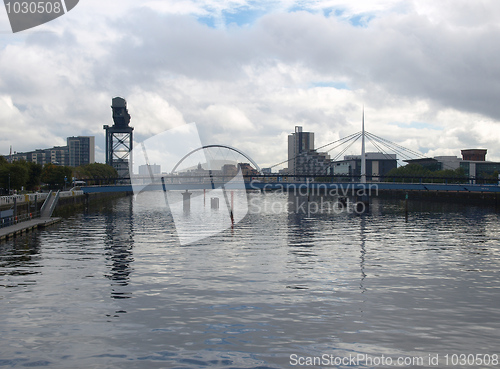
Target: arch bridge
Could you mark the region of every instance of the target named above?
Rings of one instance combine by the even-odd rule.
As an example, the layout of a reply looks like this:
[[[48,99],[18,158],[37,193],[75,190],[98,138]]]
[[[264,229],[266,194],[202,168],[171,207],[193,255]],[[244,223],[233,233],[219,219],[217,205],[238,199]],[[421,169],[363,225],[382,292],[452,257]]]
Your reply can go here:
[[[260,174],[261,172],[260,168],[258,165],[251,157],[240,150],[231,146],[227,145],[211,144],[213,145],[205,145],[199,148],[193,150],[187,154],[182,158],[179,161],[174,167],[171,172],[171,173],[175,173],[176,170],[181,163],[187,158],[191,155],[198,151],[207,149],[212,148],[222,148],[230,150],[235,152],[241,155],[247,159],[255,168]]]

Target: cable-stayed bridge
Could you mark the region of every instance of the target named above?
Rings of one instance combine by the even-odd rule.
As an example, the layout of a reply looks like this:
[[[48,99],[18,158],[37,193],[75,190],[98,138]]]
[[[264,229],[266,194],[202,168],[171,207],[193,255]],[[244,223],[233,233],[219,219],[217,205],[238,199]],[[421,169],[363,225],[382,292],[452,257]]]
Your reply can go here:
[[[288,174],[269,173],[264,175],[255,161],[238,149],[225,145],[207,145],[187,153],[175,166],[171,173],[140,176],[134,176],[129,184],[93,185],[81,188],[85,193],[108,192],[177,191],[196,190],[209,190],[215,188],[256,190],[265,191],[272,191],[281,190],[285,191],[306,189],[341,194],[348,194],[364,190],[376,195],[380,191],[398,190],[407,191],[436,191],[461,193],[466,192],[476,192],[495,193],[500,192],[500,187],[497,182],[490,179],[457,177],[392,176],[368,175],[362,163],[359,175],[340,175],[323,170],[315,172]],[[362,140],[362,153],[364,153],[364,140],[368,141],[383,155],[390,159],[389,151],[399,155],[399,160],[421,159],[426,157],[420,153],[363,130],[321,146],[312,151],[329,153],[338,150],[331,160],[334,162],[344,155],[357,141]],[[184,172],[177,171],[181,163],[187,160],[192,153],[205,150],[207,158],[215,162],[217,155],[209,152],[217,149],[228,151],[223,155],[226,160],[229,153],[240,155],[240,162],[244,160],[253,164],[253,174],[241,174],[241,178],[237,184],[230,182],[234,176],[217,170],[203,169]],[[290,158],[268,167],[273,168],[285,165],[294,158]],[[116,180],[122,182],[129,180],[121,178]],[[234,164],[239,161],[233,158]],[[398,161],[397,166],[403,165]]]

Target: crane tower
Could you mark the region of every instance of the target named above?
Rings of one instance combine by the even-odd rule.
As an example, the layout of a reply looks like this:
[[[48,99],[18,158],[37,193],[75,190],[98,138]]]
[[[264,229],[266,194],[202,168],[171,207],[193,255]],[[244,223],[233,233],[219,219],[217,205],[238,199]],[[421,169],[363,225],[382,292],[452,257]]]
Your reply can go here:
[[[128,113],[126,100],[120,97],[116,97],[112,99],[112,105],[111,105],[114,124],[113,126],[105,125],[103,127],[106,132],[106,163],[116,169],[120,178],[130,178],[129,167],[129,163],[132,163],[133,133],[134,128],[129,126],[131,115]]]

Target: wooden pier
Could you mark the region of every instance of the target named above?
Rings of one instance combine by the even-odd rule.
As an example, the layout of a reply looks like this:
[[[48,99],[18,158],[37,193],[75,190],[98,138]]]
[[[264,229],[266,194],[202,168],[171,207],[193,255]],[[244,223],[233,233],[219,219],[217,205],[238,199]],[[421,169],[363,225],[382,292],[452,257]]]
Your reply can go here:
[[[44,228],[54,224],[60,222],[62,218],[53,217],[51,218],[38,218],[22,222],[9,226],[0,229],[0,241],[8,240],[24,233],[40,228]]]

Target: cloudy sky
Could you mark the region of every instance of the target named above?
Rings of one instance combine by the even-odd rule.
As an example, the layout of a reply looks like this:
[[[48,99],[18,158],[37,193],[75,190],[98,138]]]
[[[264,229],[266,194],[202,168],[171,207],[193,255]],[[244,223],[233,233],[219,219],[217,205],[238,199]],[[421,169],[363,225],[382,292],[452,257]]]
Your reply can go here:
[[[265,0],[80,0],[79,4],[64,16],[36,28],[12,34],[5,9],[0,12],[0,153],[7,154],[11,144],[15,151],[25,151],[65,144],[66,136],[96,135],[96,160],[104,162],[104,124],[112,124],[110,104],[113,96],[122,96],[127,100],[137,143],[180,124],[196,122],[204,144],[227,144],[245,151],[263,168],[286,159],[286,136],[298,125],[316,133],[316,147],[359,131],[363,106],[367,131],[428,155],[460,155],[460,149],[488,148],[488,160],[500,160],[500,2],[496,0],[423,0],[409,1],[387,0]],[[345,154],[355,154],[359,149],[354,146]]]

